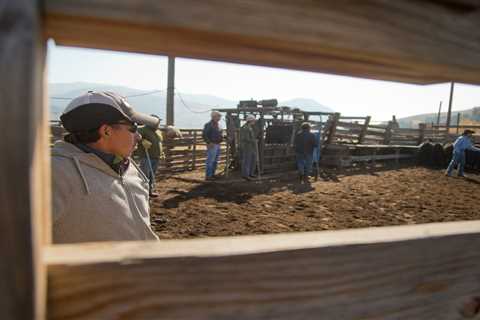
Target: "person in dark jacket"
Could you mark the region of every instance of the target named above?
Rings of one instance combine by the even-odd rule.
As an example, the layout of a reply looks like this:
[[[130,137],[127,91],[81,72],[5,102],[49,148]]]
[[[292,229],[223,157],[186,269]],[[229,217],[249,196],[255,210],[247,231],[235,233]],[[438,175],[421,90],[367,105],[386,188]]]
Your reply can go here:
[[[139,159],[140,167],[142,171],[149,180],[149,189],[150,197],[154,198],[158,197],[158,193],[156,193],[154,189],[155,181],[155,174],[159,164],[160,159],[164,157],[162,143],[162,135],[158,127],[147,126],[140,127],[138,130],[142,137],[141,141],[138,145],[135,154]],[[158,118],[160,123],[161,119],[156,115],[150,115],[153,117]]]
[[[221,118],[221,114],[217,111],[212,111],[211,116],[211,121],[205,124],[203,129],[202,136],[207,145],[206,173],[206,180],[214,180],[218,161],[220,154],[220,144],[222,141],[222,132],[220,127],[219,122]]]
[[[311,128],[309,123],[306,122],[301,124],[301,131],[298,132],[295,137],[294,144],[296,156],[297,167],[298,169],[300,182],[308,183],[309,182],[308,178],[311,173],[313,160],[313,151],[318,145],[317,141],[314,134],[310,132]]]
[[[250,115],[246,119],[246,123],[241,127],[239,137],[239,144],[241,155],[241,168],[242,178],[248,181],[254,178],[254,174],[256,166],[257,148],[257,144],[254,127],[256,120],[254,116]]]

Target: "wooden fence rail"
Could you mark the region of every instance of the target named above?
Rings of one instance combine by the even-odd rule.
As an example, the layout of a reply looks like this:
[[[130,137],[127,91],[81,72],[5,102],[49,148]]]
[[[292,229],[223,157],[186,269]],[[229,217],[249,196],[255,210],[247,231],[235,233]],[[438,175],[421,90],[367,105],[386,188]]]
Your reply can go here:
[[[180,138],[166,138],[164,141],[164,148],[165,158],[160,161],[157,173],[160,175],[164,175],[174,173],[178,173],[197,169],[205,167],[206,159],[207,145],[202,136],[202,129],[179,129],[183,136]],[[219,159],[219,164],[222,165],[226,163],[226,144],[224,141],[221,145],[221,155]]]
[[[355,145],[357,149],[375,151],[367,146],[417,146],[427,140],[437,143],[453,142],[458,135],[449,133],[443,126],[427,126],[421,123],[418,128],[400,128],[391,122],[384,124],[371,124],[371,117],[355,117],[343,116],[338,113],[333,113],[330,118],[319,127],[322,132],[324,146],[343,145],[349,146]],[[164,139],[164,146],[165,158],[160,161],[158,174],[163,175],[183,172],[205,167],[206,157],[206,142],[202,139],[202,129],[180,129],[182,137]],[[351,150],[351,146],[347,148],[329,148],[326,157],[326,163],[349,163],[356,159],[360,161],[371,159],[385,160],[390,159],[397,160],[414,156],[410,149],[387,148],[382,150],[391,150],[391,155],[380,155],[374,154],[357,156],[351,155],[348,160],[342,159],[342,154],[339,150]],[[268,170],[285,166],[282,162],[294,163],[293,157],[283,154],[265,155],[272,163],[264,169]],[[61,137],[65,131],[58,122],[51,122],[51,142]],[[226,143],[224,142],[221,146],[220,166],[226,163]],[[475,128],[478,126],[457,126],[463,128]]]
[[[479,282],[480,274],[480,221],[462,222],[335,231],[187,240],[166,240],[159,242],[122,242],[102,244],[62,245],[48,248],[45,257],[48,268],[49,289],[48,293],[49,319],[280,319],[386,319],[473,319],[480,290]]]

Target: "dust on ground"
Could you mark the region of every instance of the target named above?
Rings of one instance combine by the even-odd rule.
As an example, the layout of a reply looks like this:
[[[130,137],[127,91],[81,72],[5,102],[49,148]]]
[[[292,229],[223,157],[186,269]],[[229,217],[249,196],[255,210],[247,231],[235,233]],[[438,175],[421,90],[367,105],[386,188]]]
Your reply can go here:
[[[444,177],[444,170],[434,170],[418,167],[375,170],[369,169],[340,172],[332,170],[323,173],[320,178],[309,186],[299,184],[294,173],[264,178],[260,181],[246,182],[237,178],[221,179],[217,182],[202,182],[203,172],[199,171],[170,177],[157,181],[157,187],[160,197],[152,201],[152,226],[161,239],[276,233],[287,232],[332,230],[339,229],[480,219],[480,211],[478,207],[480,200],[480,175],[470,174],[467,179]]]

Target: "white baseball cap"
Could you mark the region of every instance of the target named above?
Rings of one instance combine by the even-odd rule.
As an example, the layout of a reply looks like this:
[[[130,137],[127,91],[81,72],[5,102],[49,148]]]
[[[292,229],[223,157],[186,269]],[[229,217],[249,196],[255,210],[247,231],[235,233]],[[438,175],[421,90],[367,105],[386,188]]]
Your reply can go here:
[[[88,92],[72,100],[66,108],[60,118],[65,129],[70,132],[86,131],[98,128],[104,124],[112,124],[122,120],[126,120],[133,123],[141,124],[156,128],[159,124],[160,120],[155,117],[135,111],[125,98],[115,93],[106,91],[102,92],[88,91]]]

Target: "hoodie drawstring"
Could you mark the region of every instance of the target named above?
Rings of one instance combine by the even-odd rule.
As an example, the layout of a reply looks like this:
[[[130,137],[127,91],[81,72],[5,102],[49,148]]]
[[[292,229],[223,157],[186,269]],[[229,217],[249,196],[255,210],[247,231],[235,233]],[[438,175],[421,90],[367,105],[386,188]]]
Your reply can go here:
[[[84,184],[87,195],[91,194],[90,193],[89,186],[86,179],[84,174],[81,168],[79,160],[75,157],[73,157],[74,162],[79,173],[82,179],[83,183]]]
[[[137,163],[134,162],[136,161],[130,161],[130,164],[134,164],[133,165],[137,170],[139,172],[142,179],[142,180],[148,184],[149,182],[149,180],[145,174],[137,164]]]

